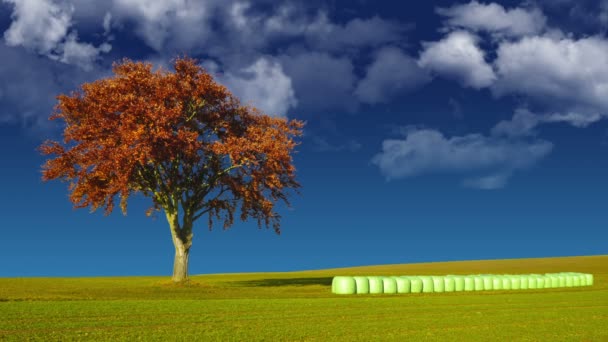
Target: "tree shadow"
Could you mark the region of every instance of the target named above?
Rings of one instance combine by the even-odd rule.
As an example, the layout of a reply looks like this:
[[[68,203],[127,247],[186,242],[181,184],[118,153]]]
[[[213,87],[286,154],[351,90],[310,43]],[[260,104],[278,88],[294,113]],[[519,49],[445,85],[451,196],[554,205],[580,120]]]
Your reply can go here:
[[[268,287],[291,286],[305,286],[314,285],[331,286],[333,277],[318,277],[316,278],[296,278],[264,279],[244,281],[240,281],[232,282],[232,284],[238,286],[261,287]]]

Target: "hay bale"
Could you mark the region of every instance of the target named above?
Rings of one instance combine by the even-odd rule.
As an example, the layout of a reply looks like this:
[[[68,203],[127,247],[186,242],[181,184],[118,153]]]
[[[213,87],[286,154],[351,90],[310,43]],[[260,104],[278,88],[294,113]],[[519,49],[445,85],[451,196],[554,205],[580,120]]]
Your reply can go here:
[[[537,275],[536,277],[537,283],[537,288],[541,289],[544,288],[545,288],[545,277],[541,275]]]
[[[356,283],[356,293],[359,294],[369,294],[369,282],[368,277],[362,276],[356,276],[352,278],[354,278]]]
[[[493,276],[491,275],[484,275],[483,277],[482,275],[483,281],[484,290],[492,290],[494,289],[493,285]]]
[[[444,284],[444,277],[442,276],[432,276],[434,293],[435,291],[436,293],[443,292],[445,287]]]
[[[520,289],[528,289],[529,287],[529,276],[527,275],[521,275],[519,276],[520,280]]]
[[[554,288],[558,288],[559,286],[559,278],[557,274],[552,274],[550,275],[551,283],[551,287]]]
[[[559,281],[558,287],[566,287],[566,275],[559,273],[561,274],[557,274]]]
[[[397,285],[397,293],[410,293],[411,291],[411,281],[409,277],[402,276],[400,277],[394,277],[395,280]]]
[[[584,274],[584,275],[586,278],[586,285],[588,286],[592,286],[594,282],[594,278],[593,274]]]
[[[423,290],[423,282],[421,278],[415,276],[412,276],[408,277],[410,280],[410,289],[412,293],[421,293]]]
[[[382,277],[374,276],[369,276],[368,278],[367,276],[369,283],[369,293],[372,294],[381,294],[384,292],[383,283]]]
[[[451,277],[454,279],[454,291],[458,292],[463,291],[464,291],[464,277],[462,276],[455,276]]]
[[[427,293],[434,292],[434,285],[432,277],[428,276],[419,276],[419,277],[422,281],[422,292]]]
[[[465,276],[464,279],[464,291],[474,291],[475,289],[475,281],[474,276]]]
[[[521,277],[517,275],[512,275],[510,276],[511,284],[511,289],[513,290],[517,290],[521,289]]]
[[[332,287],[333,293],[338,294],[356,294],[356,283],[354,278],[349,276],[335,276],[332,281]]]
[[[503,275],[501,276],[502,280],[502,289],[505,290],[511,290],[512,284],[510,275]]]
[[[382,277],[383,285],[383,293],[388,294],[396,294],[397,292],[397,287],[396,280],[392,277]]]
[[[444,279],[444,291],[447,292],[454,292],[455,290],[455,283],[454,278],[450,276],[443,277]]]
[[[502,290],[503,288],[503,281],[502,276],[495,275],[491,277],[492,279],[492,289],[495,290]]]
[[[486,281],[484,277],[482,276],[474,276],[474,290],[477,291],[481,291],[485,290]]]

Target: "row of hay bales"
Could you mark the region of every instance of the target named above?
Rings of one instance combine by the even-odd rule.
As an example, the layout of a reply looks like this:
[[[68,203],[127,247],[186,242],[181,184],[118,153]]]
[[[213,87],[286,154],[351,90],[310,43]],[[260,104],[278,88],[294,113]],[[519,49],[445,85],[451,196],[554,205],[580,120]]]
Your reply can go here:
[[[416,276],[337,276],[332,279],[332,292],[336,294],[379,294],[424,293],[452,292],[465,291],[507,290],[536,289],[566,287],[589,286],[593,285],[593,275],[573,272],[556,273],[515,275],[508,274],[502,275],[483,274],[477,275]]]

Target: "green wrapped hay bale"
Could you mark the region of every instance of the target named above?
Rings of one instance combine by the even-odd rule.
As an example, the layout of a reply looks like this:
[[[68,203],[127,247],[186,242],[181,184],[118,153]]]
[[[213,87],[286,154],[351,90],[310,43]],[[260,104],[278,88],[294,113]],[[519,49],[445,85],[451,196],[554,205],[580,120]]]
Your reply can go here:
[[[573,285],[573,276],[570,274],[565,273],[564,275],[566,278],[566,287],[572,287]]]
[[[486,282],[483,276],[474,276],[474,290],[477,291],[482,291],[486,288],[484,286]]]
[[[545,280],[544,276],[540,275],[537,275],[536,277],[537,285],[536,285],[538,289],[542,289],[545,288]]]
[[[432,277],[428,276],[422,276],[418,277],[422,280],[423,289],[422,292],[426,293],[430,293],[434,291],[434,285]]]
[[[510,275],[511,289],[514,290],[519,290],[521,287],[521,277],[516,275]]]
[[[393,294],[397,293],[397,286],[396,281],[394,278],[390,277],[382,277],[383,285],[383,293],[388,294]]]
[[[369,294],[369,281],[367,277],[363,276],[356,276],[352,278],[354,278],[356,283],[356,293],[359,294]]]
[[[369,286],[369,293],[372,294],[381,294],[384,292],[383,283],[382,277],[374,276],[370,276],[369,278],[368,276]]]
[[[447,292],[454,292],[455,290],[455,281],[453,277],[451,276],[447,276],[445,277],[444,278],[444,291]]]
[[[511,290],[512,285],[511,283],[511,279],[510,275],[503,275],[502,278],[502,286],[503,290]]]
[[[548,276],[550,279],[550,286],[551,288],[555,288],[559,287],[559,279],[558,275],[554,274],[549,274]]]
[[[578,275],[580,279],[580,286],[587,286],[587,280],[586,276],[582,273],[579,273]]]
[[[464,278],[463,276],[464,282],[464,291],[473,291],[475,290],[475,286],[474,277],[472,276],[465,276]]]
[[[584,274],[584,275],[586,278],[586,285],[588,286],[592,286],[594,281],[594,279],[593,274]]]
[[[335,294],[356,294],[356,283],[354,277],[344,276],[335,276],[332,281],[332,289]]]
[[[529,276],[527,275],[521,275],[519,276],[520,280],[520,289],[524,290],[529,288]]]
[[[410,277],[394,277],[397,287],[397,293],[410,293],[411,291],[411,282],[409,278]]]
[[[437,293],[442,292],[444,292],[444,287],[445,289],[444,282],[444,277],[440,276],[432,276],[433,284],[433,291]]]
[[[494,275],[496,276],[492,276],[492,289],[495,290],[502,290],[503,288],[503,281],[502,276],[500,276]]]
[[[558,288],[559,287],[566,287],[566,275],[562,274],[558,274],[557,276],[559,280]]]
[[[410,289],[412,293],[421,293],[423,290],[423,282],[421,278],[417,277],[408,277],[410,280]]]
[[[489,275],[484,275],[483,277],[482,275],[483,281],[483,289],[486,290],[492,290],[494,289],[493,285],[493,276]]]
[[[572,275],[573,279],[573,286],[577,287],[580,286],[581,286],[581,280],[579,275],[575,274]]]
[[[545,281],[545,288],[553,288],[553,280],[551,276],[546,274],[544,275]]]
[[[528,278],[528,288],[531,289],[536,289],[538,286],[537,276],[535,275],[529,275]]]
[[[580,275],[578,275],[580,279],[580,286],[584,286],[588,285],[586,283],[586,278],[584,274],[580,273],[578,274]]]
[[[462,276],[453,276],[454,282],[454,291],[458,292],[463,291],[464,291],[464,277]]]

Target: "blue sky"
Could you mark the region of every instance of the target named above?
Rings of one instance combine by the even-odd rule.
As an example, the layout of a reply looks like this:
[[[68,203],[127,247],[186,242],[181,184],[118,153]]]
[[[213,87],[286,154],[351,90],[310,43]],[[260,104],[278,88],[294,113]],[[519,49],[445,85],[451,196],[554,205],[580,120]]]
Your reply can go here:
[[[255,223],[236,221],[232,229],[209,231],[204,220],[197,222],[190,260],[190,274],[265,271],[286,271],[393,263],[607,254],[608,172],[608,1],[540,0],[492,2],[482,1],[389,2],[359,1],[183,1],[116,0],[101,2],[80,0],[1,0],[0,5],[0,165],[1,211],[0,276],[171,275],[174,251],[167,222],[161,214],[155,220],[144,215],[152,200],[139,195],[130,198],[127,217],[118,210],[105,218],[102,210],[72,209],[66,182],[41,182],[41,166],[45,160],[35,149],[46,139],[61,140],[61,123],[48,120],[58,95],[77,89],[81,84],[111,75],[111,62],[127,57],[167,68],[175,55],[185,53],[195,58],[244,102],[252,103],[270,115],[308,121],[294,160],[302,194],[291,196],[292,208],[277,207],[282,217],[282,235],[257,227]]]

